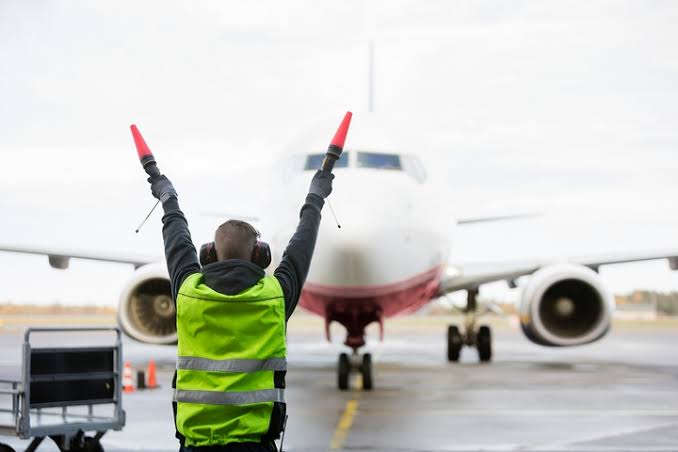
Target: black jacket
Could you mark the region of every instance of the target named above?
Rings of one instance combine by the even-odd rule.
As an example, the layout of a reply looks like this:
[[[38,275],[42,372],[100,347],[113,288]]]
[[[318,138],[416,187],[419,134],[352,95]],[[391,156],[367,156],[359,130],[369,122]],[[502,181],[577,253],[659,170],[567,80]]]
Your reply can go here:
[[[264,270],[249,261],[234,259],[209,264],[201,268],[196,250],[193,244],[186,219],[180,208],[176,198],[171,198],[163,204],[165,214],[162,219],[165,253],[170,277],[172,294],[175,302],[179,288],[188,275],[201,271],[205,278],[205,284],[215,291],[228,295],[237,294],[257,283],[264,275]],[[297,306],[302,288],[308,273],[316,241],[324,199],[314,194],[308,194],[301,210],[299,224],[284,253],[280,265],[274,270],[274,275],[279,281],[284,295],[287,319]]]

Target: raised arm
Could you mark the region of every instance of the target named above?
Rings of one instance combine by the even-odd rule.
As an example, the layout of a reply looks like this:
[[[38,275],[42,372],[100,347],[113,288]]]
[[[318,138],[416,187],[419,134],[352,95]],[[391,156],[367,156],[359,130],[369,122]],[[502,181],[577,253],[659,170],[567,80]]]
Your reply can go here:
[[[201,271],[196,250],[192,241],[187,221],[182,211],[180,210],[176,192],[170,181],[164,176],[149,178],[152,194],[162,202],[164,213],[162,220],[163,224],[163,236],[165,248],[165,253],[170,279],[173,298],[175,301],[180,286],[188,275]]]
[[[335,176],[328,172],[318,171],[313,178],[310,189],[300,213],[300,221],[294,234],[288,243],[279,266],[275,269],[274,274],[281,284],[285,300],[287,319],[291,316],[298,303],[299,297],[309,270],[314,250],[321,217],[321,210],[324,204],[324,199],[332,192],[332,180]]]

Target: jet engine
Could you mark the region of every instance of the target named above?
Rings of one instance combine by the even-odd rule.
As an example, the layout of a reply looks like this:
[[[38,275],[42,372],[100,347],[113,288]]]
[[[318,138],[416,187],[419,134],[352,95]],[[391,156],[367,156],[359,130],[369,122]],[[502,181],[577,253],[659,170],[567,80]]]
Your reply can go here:
[[[614,304],[612,296],[606,291],[597,273],[584,266],[572,264],[557,264],[543,267],[532,275],[523,292],[520,308],[520,317],[522,330],[531,341],[541,345],[552,346],[571,346],[585,344],[599,339],[606,334],[610,327]]]
[[[157,344],[173,344],[177,343],[176,324],[176,312],[175,305],[172,299],[170,282],[165,265],[159,263],[146,265],[137,269],[131,279],[123,289],[120,296],[118,317],[119,323],[125,333],[136,340],[146,343]]]

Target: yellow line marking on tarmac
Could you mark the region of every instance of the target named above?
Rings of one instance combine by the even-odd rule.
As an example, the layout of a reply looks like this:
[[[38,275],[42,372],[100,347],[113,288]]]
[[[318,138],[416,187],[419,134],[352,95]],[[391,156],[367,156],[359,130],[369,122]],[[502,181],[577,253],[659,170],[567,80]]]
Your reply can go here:
[[[352,425],[354,415],[358,407],[358,400],[354,399],[348,401],[334,433],[330,446],[334,450],[342,448],[349,430]]]
[[[356,397],[348,401],[338,423],[330,444],[330,448],[334,450],[342,448],[353,422],[354,417],[359,405],[360,392],[358,392]],[[362,391],[363,385],[362,375],[359,374],[356,379],[356,391]]]

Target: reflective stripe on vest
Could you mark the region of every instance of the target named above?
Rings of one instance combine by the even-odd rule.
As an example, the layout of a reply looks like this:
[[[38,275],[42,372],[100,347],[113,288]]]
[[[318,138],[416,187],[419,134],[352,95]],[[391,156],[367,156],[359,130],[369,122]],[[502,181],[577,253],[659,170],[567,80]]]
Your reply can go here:
[[[241,405],[265,402],[285,402],[284,393],[284,389],[268,389],[264,390],[260,390],[240,392],[199,391],[181,390],[175,390],[174,397],[174,401],[188,403],[197,403],[215,405]]]
[[[279,371],[283,371],[287,370],[286,358],[271,358],[262,360],[250,359],[237,359],[217,360],[195,357],[180,357],[177,358],[177,369],[197,370],[223,372],[237,372],[248,373],[265,370]]]

